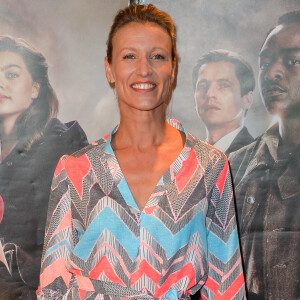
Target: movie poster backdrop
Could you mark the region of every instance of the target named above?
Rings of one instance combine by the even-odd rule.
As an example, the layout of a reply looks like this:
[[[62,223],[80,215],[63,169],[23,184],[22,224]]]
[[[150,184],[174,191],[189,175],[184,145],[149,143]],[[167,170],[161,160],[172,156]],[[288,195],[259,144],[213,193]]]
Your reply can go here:
[[[104,68],[104,59],[106,52],[106,40],[112,18],[119,9],[129,4],[127,0],[109,0],[0,0],[0,34],[23,38],[45,55],[49,66],[49,79],[59,99],[59,119],[63,122],[77,120],[84,130],[90,143],[108,133],[118,124],[119,116],[116,98],[106,80]],[[300,0],[274,0],[270,1],[252,0],[155,0],[150,2],[169,13],[173,18],[177,26],[178,40],[178,50],[180,59],[177,86],[168,109],[168,116],[180,120],[188,131],[202,139],[207,138],[204,125],[195,111],[194,92],[192,82],[192,70],[197,59],[205,53],[213,49],[227,49],[241,54],[251,65],[254,71],[256,83],[253,103],[247,114],[245,125],[254,138],[259,138],[270,126],[278,121],[268,113],[264,106],[259,92],[257,78],[259,70],[258,61],[259,52],[270,29],[274,27],[279,16],[289,11],[300,10]],[[266,214],[273,214],[280,219],[284,214],[285,222],[294,224],[292,235],[286,235],[286,242],[288,246],[277,249],[279,240],[284,236],[287,227],[269,226],[270,230],[274,232],[267,244],[261,243],[261,248],[272,248],[271,257],[266,258],[260,257],[261,268],[265,270],[264,276],[272,276],[272,285],[268,279],[263,284],[264,290],[260,290],[262,285],[250,283],[253,294],[248,298],[257,299],[300,299],[300,264],[295,253],[300,253],[299,242],[289,243],[290,238],[294,240],[299,237],[300,203],[299,181],[299,146],[293,163],[298,171],[287,169],[288,175],[279,191],[283,196],[276,199],[278,203],[272,206],[265,204],[269,196],[266,185],[278,188],[281,174],[277,176],[277,165],[268,169],[272,183],[265,178],[257,185],[261,190],[256,191],[263,198],[261,206],[257,207],[255,197],[244,193],[242,200],[256,208],[265,207],[260,218],[267,218]],[[5,253],[5,244],[11,242],[1,237],[0,257],[6,256],[8,260],[11,253]],[[2,198],[0,190],[0,221],[5,213],[6,199]],[[286,203],[295,205],[292,213],[285,208]],[[252,270],[246,264],[245,273],[250,279]],[[244,252],[250,251],[253,244],[243,241],[248,245]],[[264,236],[263,227],[259,221],[257,227],[261,226],[260,236]],[[253,236],[247,236],[243,238],[252,240]],[[245,153],[246,157],[251,155],[251,151]],[[24,199],[29,205],[31,199]],[[249,209],[249,215],[253,214],[253,210]],[[245,188],[240,186],[238,193]],[[289,289],[293,292],[280,292]],[[14,226],[14,217],[10,226]],[[6,174],[0,174],[2,179]],[[276,222],[275,216],[271,221]],[[291,257],[295,260],[284,259]]]

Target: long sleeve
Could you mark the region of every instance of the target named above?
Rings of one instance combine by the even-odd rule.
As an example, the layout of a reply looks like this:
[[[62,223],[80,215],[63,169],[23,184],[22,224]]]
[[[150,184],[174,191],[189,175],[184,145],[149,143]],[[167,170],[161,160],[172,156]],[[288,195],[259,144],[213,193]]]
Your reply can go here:
[[[208,277],[205,284],[202,289],[202,295],[203,299],[245,299],[245,286],[242,265],[235,214],[234,201],[231,178],[227,158],[220,174],[212,191],[208,206],[208,210],[206,218],[208,258],[209,271],[208,272]]]
[[[63,156],[60,160],[55,171],[51,189],[50,199],[45,233],[45,237],[43,253],[41,266],[40,285],[38,292],[38,299],[61,299],[69,287],[72,274],[68,272],[67,265],[68,258],[74,246],[71,212],[71,201],[69,193],[68,180],[65,168],[65,163],[67,159],[67,156]]]

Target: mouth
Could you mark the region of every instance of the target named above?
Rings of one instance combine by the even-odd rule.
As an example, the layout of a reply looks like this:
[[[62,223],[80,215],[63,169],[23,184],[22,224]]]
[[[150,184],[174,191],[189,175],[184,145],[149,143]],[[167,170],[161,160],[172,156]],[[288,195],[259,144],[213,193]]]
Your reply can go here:
[[[262,88],[262,92],[263,96],[269,97],[273,97],[281,95],[287,92],[287,89],[279,85],[267,85]]]
[[[0,101],[3,101],[8,99],[11,98],[5,95],[0,94]]]
[[[213,105],[206,105],[204,108],[205,111],[208,111],[210,110],[217,111],[221,109],[217,106]]]
[[[157,85],[155,83],[151,82],[137,82],[139,83],[135,83],[131,85],[130,85],[134,90],[139,91],[145,92],[147,91],[151,91],[155,89]]]

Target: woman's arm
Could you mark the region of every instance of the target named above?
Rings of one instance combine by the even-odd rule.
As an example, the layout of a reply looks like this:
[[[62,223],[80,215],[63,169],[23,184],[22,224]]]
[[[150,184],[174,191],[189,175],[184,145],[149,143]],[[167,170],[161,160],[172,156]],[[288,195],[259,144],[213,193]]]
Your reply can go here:
[[[56,168],[52,184],[45,234],[44,246],[41,267],[40,282],[40,286],[38,290],[38,299],[59,299],[67,292],[72,275],[68,271],[66,266],[68,257],[74,246],[73,243],[71,209],[71,201],[69,193],[69,181],[66,173],[65,166],[68,156],[63,156],[60,160]]]
[[[231,178],[227,159],[213,189],[208,206],[208,211],[206,219],[207,225],[208,262],[209,268],[208,277],[202,291],[202,295],[203,299],[245,299],[245,287],[239,243],[236,222]]]

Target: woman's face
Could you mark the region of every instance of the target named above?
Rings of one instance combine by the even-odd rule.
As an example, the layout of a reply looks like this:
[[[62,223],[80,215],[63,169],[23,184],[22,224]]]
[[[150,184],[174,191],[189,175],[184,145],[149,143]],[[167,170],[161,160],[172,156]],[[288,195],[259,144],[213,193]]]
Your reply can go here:
[[[175,76],[175,63],[172,59],[172,49],[171,40],[167,33],[157,24],[148,22],[144,24],[132,22],[119,29],[113,39],[112,63],[108,64],[107,57],[105,61],[106,75],[109,82],[115,84],[116,91],[120,107],[121,113],[126,109],[131,109],[143,111],[149,111],[161,107],[168,96]]]
[[[19,54],[13,52],[7,51],[2,51],[0,54],[0,116],[2,120],[8,117],[16,120],[20,114],[28,108],[32,102],[32,100],[38,97],[39,89],[39,84],[33,81],[31,75],[28,70],[22,58]]]

